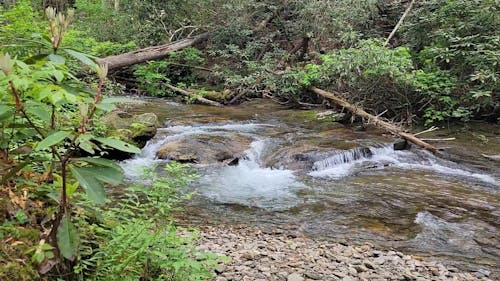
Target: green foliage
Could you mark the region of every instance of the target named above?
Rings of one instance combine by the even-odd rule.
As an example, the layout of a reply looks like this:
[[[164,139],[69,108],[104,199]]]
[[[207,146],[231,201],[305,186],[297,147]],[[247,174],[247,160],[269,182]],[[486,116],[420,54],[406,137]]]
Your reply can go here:
[[[99,41],[105,42],[107,41],[125,44],[133,39],[133,32],[130,27],[133,27],[133,16],[125,13],[121,13],[113,8],[113,1],[105,0],[76,0],[74,5],[77,11],[77,20],[76,24],[79,30]]]
[[[178,228],[172,224],[171,212],[177,208],[181,202],[189,198],[189,194],[184,194],[186,185],[197,177],[185,165],[170,163],[165,169],[161,178],[155,177],[156,171],[152,170],[145,171],[145,178],[150,183],[145,186],[132,186],[101,214],[100,219],[102,223],[91,226],[91,230],[86,239],[91,247],[91,243],[98,241],[98,248],[89,252],[89,256],[75,269],[85,278],[95,280],[206,280],[212,276],[211,269],[215,267],[218,259],[224,259],[213,254],[197,251],[193,244],[196,234],[193,230]]]
[[[57,235],[57,242],[58,248],[62,256],[69,260],[73,260],[77,253],[79,245],[79,235],[68,214],[65,214],[62,219],[58,228]]]
[[[172,52],[167,59],[160,61],[148,62],[147,64],[138,66],[134,72],[138,85],[138,89],[142,92],[152,96],[167,96],[172,94],[171,89],[165,85],[170,84],[174,85],[181,84],[189,86],[193,85],[198,80],[193,68],[198,66],[204,63],[204,59],[200,51],[195,48],[187,48],[180,51]]]
[[[468,1],[464,0],[446,1],[433,0],[425,3],[418,8],[409,19],[413,19],[407,28],[405,38],[415,52],[420,66],[424,69],[430,65],[434,65],[454,77],[460,88],[451,99],[459,105],[463,114],[468,115],[487,114],[491,112],[493,108],[500,106],[498,92],[500,85],[498,81],[500,49],[500,36],[497,31],[500,27],[500,19],[498,15],[500,8],[500,2],[493,0],[480,0]]]
[[[13,4],[5,6],[0,6],[0,50],[4,52],[24,58],[39,53],[41,48],[40,39],[47,29],[47,22],[36,9],[40,6],[35,4],[28,0],[20,0]],[[97,36],[103,33],[95,33],[85,28],[84,20],[80,19],[77,22],[77,29],[68,29],[63,39],[63,45],[69,46],[73,49],[87,54],[100,57],[122,53],[138,48],[134,42],[125,40],[122,44],[120,40],[109,41],[115,39],[112,37],[105,39]],[[91,4],[79,4],[78,1],[76,7],[79,8],[79,15],[84,14],[86,9],[90,9]],[[117,32],[116,28],[106,26],[105,30]],[[114,17],[107,15],[103,15],[101,19]],[[122,30],[122,34],[128,34],[128,30]],[[96,24],[102,25],[102,21],[95,21]],[[94,37],[88,35],[90,34],[97,35]],[[127,29],[129,27],[124,25]]]
[[[388,110],[388,116],[394,117],[403,112],[409,115],[399,117],[403,119],[413,118],[413,114],[417,114],[423,111],[422,117],[426,119],[426,124],[445,121],[451,118],[467,118],[467,112],[454,96],[456,89],[456,79],[437,69],[429,68],[425,71],[421,69],[415,69],[409,49],[403,46],[392,49],[385,47],[382,41],[369,39],[359,42],[357,46],[350,48],[337,50],[322,56],[320,64],[313,63],[307,64],[304,68],[286,73],[283,78],[289,86],[283,89],[291,94],[299,94],[302,89],[314,86],[350,93],[349,100],[366,104],[366,107],[379,112]]]
[[[62,256],[73,261],[77,255],[79,246],[78,238],[79,233],[72,223],[72,207],[70,200],[76,200],[75,191],[79,183],[85,190],[89,199],[96,204],[105,202],[105,194],[102,183],[116,185],[122,181],[122,172],[119,167],[102,159],[83,158],[73,158],[82,150],[89,151],[102,151],[106,146],[132,153],[139,152],[137,148],[118,140],[110,139],[93,134],[93,118],[113,107],[99,106],[105,99],[101,89],[107,74],[107,67],[103,65],[98,66],[91,56],[63,47],[61,43],[72,17],[71,11],[66,15],[58,14],[52,9],[47,9],[46,13],[50,27],[50,42],[41,37],[35,42],[40,46],[38,55],[22,60],[12,58],[7,54],[0,53],[0,101],[7,114],[2,114],[1,148],[8,156],[15,157],[20,163],[2,176],[2,183],[16,182],[20,179],[15,177],[17,172],[32,167],[38,167],[55,179],[51,186],[60,190],[58,198],[59,210],[53,223],[51,234],[58,239],[52,242]],[[71,67],[66,64],[70,61],[80,61],[99,76],[99,85],[95,92],[88,90],[70,71]],[[53,258],[47,246],[35,250],[33,259],[39,263],[46,258]],[[14,149],[25,146],[31,149]]]
[[[143,47],[177,40],[186,37],[210,24],[209,19],[218,16],[218,13],[212,12],[207,13],[207,9],[218,7],[222,8],[223,3],[229,1],[213,0],[206,1],[190,0],[180,0],[166,1],[156,0],[150,1],[128,0],[122,0],[117,10],[114,6],[114,1],[108,0],[76,0],[75,5],[78,12],[78,25],[81,30],[100,41],[111,41],[123,44],[132,41]]]
[[[32,4],[30,0],[18,0],[15,4],[7,5],[8,4],[0,5],[0,51],[7,52],[11,54],[19,55],[23,57],[33,52],[32,48],[27,48],[25,43],[23,48],[19,48],[20,40],[30,40],[33,34],[41,34],[45,29],[46,23],[38,12],[33,9]]]

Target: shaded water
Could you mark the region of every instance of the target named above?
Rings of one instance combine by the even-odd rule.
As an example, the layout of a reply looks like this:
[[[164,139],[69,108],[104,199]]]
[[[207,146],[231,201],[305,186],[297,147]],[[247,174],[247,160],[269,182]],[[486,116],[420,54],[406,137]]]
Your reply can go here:
[[[422,150],[394,151],[391,144],[394,139],[383,136],[378,132],[358,132],[344,128],[331,129],[334,125],[305,118],[303,112],[285,109],[274,105],[257,104],[240,107],[220,109],[193,105],[187,106],[158,100],[139,110],[156,112],[166,122],[157,135],[143,150],[143,155],[121,163],[130,178],[138,178],[142,167],[165,164],[154,157],[161,144],[202,135],[224,135],[243,134],[254,139],[237,166],[195,166],[202,176],[191,188],[199,194],[188,205],[183,219],[195,224],[232,223],[256,224],[272,229],[279,228],[292,230],[323,239],[346,239],[354,242],[369,241],[383,247],[391,247],[409,252],[440,257],[451,263],[479,264],[495,271],[500,259],[500,164],[481,157],[479,153],[500,154],[500,128],[496,126],[488,127],[483,131],[460,131],[460,140],[446,143],[454,161],[440,159]],[[444,134],[446,129],[435,134]]]

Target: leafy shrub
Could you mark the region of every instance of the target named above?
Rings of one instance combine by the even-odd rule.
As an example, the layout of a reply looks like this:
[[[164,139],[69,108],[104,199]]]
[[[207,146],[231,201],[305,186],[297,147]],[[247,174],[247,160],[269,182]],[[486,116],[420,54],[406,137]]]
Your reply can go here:
[[[34,33],[42,34],[45,29],[46,23],[39,13],[33,9],[31,1],[27,0],[19,0],[14,4],[6,5],[8,4],[0,5],[0,50],[5,53],[8,52],[13,55],[18,55],[22,57],[32,54],[36,51],[29,47],[26,41],[31,39]],[[24,41],[21,48],[20,41]]]
[[[500,50],[500,36],[497,32],[500,28],[500,17],[498,17],[500,2],[493,0],[476,0],[472,1],[464,0],[446,1],[432,0],[421,4],[410,17],[411,21],[405,32],[405,39],[417,55],[420,67],[424,68],[431,64],[435,65],[453,77],[460,89],[452,99],[459,105],[463,114],[473,116],[481,114],[491,114],[493,108],[500,108],[499,97],[500,80],[498,79]]]
[[[165,85],[170,84],[174,85],[181,84],[184,86],[190,86],[194,84],[199,80],[192,68],[204,63],[204,59],[201,52],[195,48],[186,48],[186,49],[174,52],[172,52],[166,60],[149,62],[143,65],[138,66],[134,72],[138,85],[138,89],[142,92],[154,96],[167,96],[172,94],[171,89]]]
[[[351,95],[347,97],[351,102],[359,103],[376,112],[388,111],[387,116],[411,120],[415,113],[425,118],[428,124],[447,120],[451,118],[458,118],[467,117],[455,96],[456,86],[456,80],[437,68],[415,69],[409,48],[403,46],[392,49],[385,47],[382,41],[370,39],[361,41],[355,47],[337,50],[322,56],[319,64],[313,63],[307,64],[304,68],[289,72],[282,78],[290,80],[287,83],[293,87],[283,88],[293,94],[301,93],[301,88],[315,86],[334,90],[341,93],[346,92]]]
[[[54,216],[49,225],[50,232],[46,241],[53,246],[37,249],[34,253],[33,262],[41,263],[56,256],[52,251],[70,261],[74,261],[79,251],[79,233],[73,222],[73,206],[70,201],[78,201],[82,196],[75,193],[79,186],[85,191],[85,195],[93,204],[98,205],[106,202],[105,184],[115,185],[120,183],[123,177],[121,168],[112,161],[100,158],[102,150],[107,147],[138,154],[139,149],[120,140],[99,136],[94,126],[94,119],[103,113],[113,109],[112,101],[103,96],[102,88],[107,75],[107,66],[96,64],[91,57],[62,45],[64,35],[72,19],[73,14],[71,10],[66,14],[58,13],[52,8],[47,8],[46,14],[50,28],[50,36],[42,36],[34,43],[39,44],[40,51],[37,55],[24,60],[13,58],[8,54],[0,53],[0,119],[2,128],[0,141],[3,157],[9,160],[16,159],[13,166],[7,168],[7,172],[2,174],[2,184],[9,186],[24,181],[16,174],[39,168],[45,175],[39,180],[46,183],[56,201],[58,208],[51,209],[50,216]],[[70,71],[72,63],[78,60],[99,77],[96,91],[89,90]],[[96,157],[78,157],[83,151]],[[63,271],[67,270],[62,263],[54,262]]]
[[[189,194],[185,194],[185,186],[196,177],[186,166],[171,162],[166,168],[166,175],[159,178],[155,176],[155,171],[148,169],[145,173],[145,178],[150,183],[145,186],[133,186],[126,189],[124,194],[100,215],[102,224],[97,224],[92,227],[92,231],[86,239],[88,247],[98,247],[93,250],[88,250],[89,254],[82,261],[76,270],[84,277],[96,280],[203,280],[212,277],[211,270],[216,266],[218,259],[225,260],[225,258],[209,253],[197,251],[193,245],[196,235],[196,231],[175,227],[172,223],[171,212],[177,208],[180,202],[189,198]]]

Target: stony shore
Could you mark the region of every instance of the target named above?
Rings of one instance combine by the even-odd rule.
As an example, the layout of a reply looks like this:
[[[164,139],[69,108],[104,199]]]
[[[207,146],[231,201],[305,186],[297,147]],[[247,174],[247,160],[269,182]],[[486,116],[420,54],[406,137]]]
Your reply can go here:
[[[202,227],[198,248],[226,255],[231,258],[231,262],[221,265],[216,271],[217,276],[214,280],[223,281],[235,280],[240,281],[299,281],[322,280],[414,280],[418,281],[431,280],[492,280],[489,272],[483,269],[473,272],[465,272],[457,268],[444,265],[438,262],[404,254],[396,251],[388,251],[380,250],[369,244],[354,246],[343,243],[331,243],[285,233],[266,233],[256,228],[241,226],[219,226],[215,227]]]

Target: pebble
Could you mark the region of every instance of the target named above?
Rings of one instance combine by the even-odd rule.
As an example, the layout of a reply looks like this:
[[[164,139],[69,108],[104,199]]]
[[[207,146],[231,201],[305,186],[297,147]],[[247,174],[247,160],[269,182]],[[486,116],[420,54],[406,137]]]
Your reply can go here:
[[[293,273],[289,275],[288,274],[287,281],[303,281],[305,280],[302,276],[301,274],[297,273]]]

